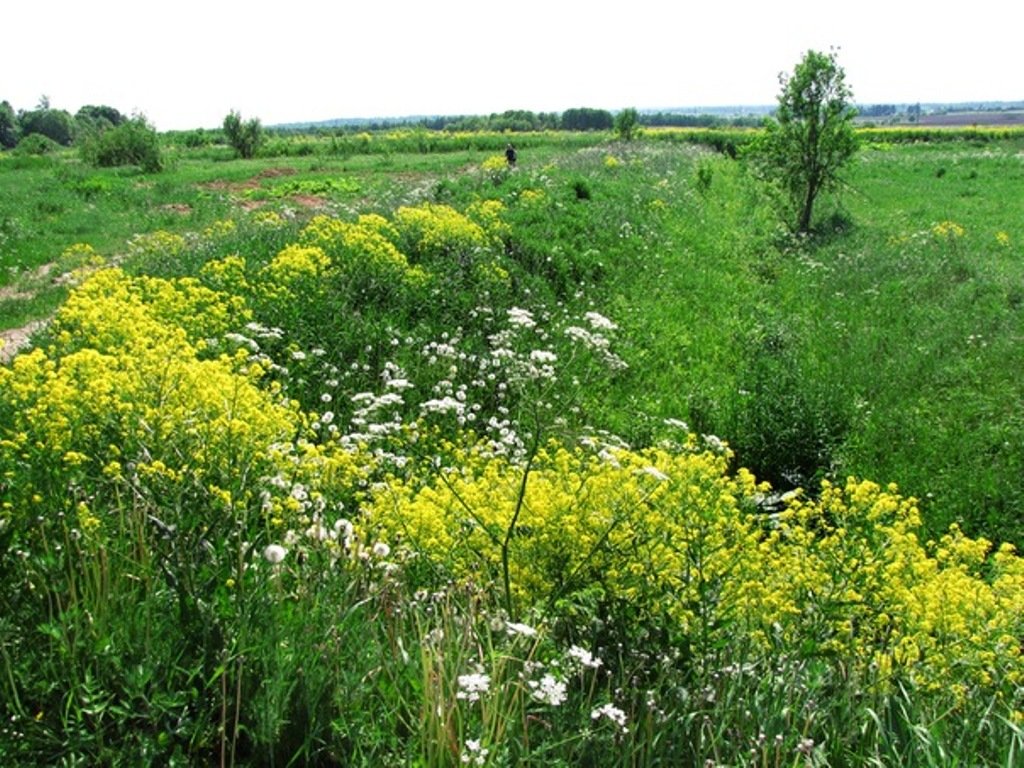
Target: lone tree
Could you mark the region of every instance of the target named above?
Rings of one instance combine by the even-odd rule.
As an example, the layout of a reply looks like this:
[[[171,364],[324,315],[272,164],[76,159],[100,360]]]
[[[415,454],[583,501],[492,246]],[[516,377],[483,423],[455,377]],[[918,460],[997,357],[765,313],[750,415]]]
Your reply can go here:
[[[228,142],[234,149],[238,156],[245,159],[252,159],[263,140],[263,131],[259,118],[252,118],[243,122],[240,114],[233,110],[224,118],[223,125],[224,134]]]
[[[751,150],[755,173],[778,190],[786,211],[787,220],[795,222],[795,232],[805,233],[810,230],[814,203],[820,191],[834,187],[839,181],[839,172],[856,151],[857,145],[852,124],[856,112],[849,102],[853,95],[845,80],[845,71],[837,64],[835,50],[825,54],[811,50],[806,53],[791,75],[780,74],[781,91],[775,116],[766,121],[764,134],[755,142]]]
[[[623,141],[631,141],[639,130],[639,114],[635,108],[630,107],[622,110],[615,116],[614,123],[615,134]]]

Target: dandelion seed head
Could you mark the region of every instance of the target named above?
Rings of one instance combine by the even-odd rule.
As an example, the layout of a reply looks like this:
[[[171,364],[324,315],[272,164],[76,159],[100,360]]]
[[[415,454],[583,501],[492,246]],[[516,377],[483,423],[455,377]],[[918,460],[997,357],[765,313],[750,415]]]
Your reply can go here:
[[[276,565],[280,563],[285,559],[288,550],[283,546],[276,544],[271,544],[266,546],[263,552],[264,558],[270,563]]]

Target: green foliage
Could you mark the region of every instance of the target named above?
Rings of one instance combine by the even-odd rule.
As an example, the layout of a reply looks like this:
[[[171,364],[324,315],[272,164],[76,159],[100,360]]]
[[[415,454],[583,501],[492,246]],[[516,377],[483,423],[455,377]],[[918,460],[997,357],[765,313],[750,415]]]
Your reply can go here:
[[[561,126],[563,130],[583,131],[594,130],[608,130],[612,128],[614,120],[613,115],[607,110],[588,108],[573,108],[563,111],[561,119]]]
[[[48,107],[21,113],[19,121],[22,135],[40,134],[63,146],[69,146],[74,138],[74,121],[72,117],[67,111],[54,109]]]
[[[788,224],[799,234],[810,231],[814,204],[820,192],[833,188],[839,183],[841,170],[853,156],[857,145],[852,123],[856,113],[850,102],[852,94],[845,81],[845,71],[837,64],[835,51],[825,54],[811,50],[806,53],[791,75],[780,74],[781,89],[775,118],[766,120],[764,133],[751,148],[750,154],[756,174],[778,190]]]
[[[16,153],[22,155],[32,155],[36,156],[52,154],[60,151],[61,145],[43,134],[37,133],[30,133],[23,136],[15,148]]]
[[[80,108],[74,117],[77,137],[88,136],[119,126],[128,119],[120,111],[113,107],[105,105],[87,105]]]
[[[163,166],[163,162],[159,138],[155,130],[140,116],[122,123],[116,126],[101,130],[82,143],[80,149],[83,159],[99,167],[110,167],[134,165],[149,173],[159,172]]]
[[[795,331],[768,312],[759,312],[745,344],[744,362],[737,375],[738,394],[722,432],[729,435],[739,463],[779,490],[815,487],[834,465],[835,451],[846,437],[851,417],[850,397],[840,382],[825,380],[802,368],[806,364],[795,347]]]
[[[1022,440],[1019,327],[1022,223],[1006,211],[1020,193],[1019,141],[869,147],[850,178],[864,192],[833,218],[832,238],[786,238],[740,165],[680,137],[655,141],[651,130],[639,141],[582,147],[577,136],[532,137],[530,167],[494,178],[485,159],[508,139],[415,133],[330,140],[312,137],[315,159],[222,163],[228,149],[186,152],[158,179],[83,166],[74,158],[0,158],[0,251],[5,272],[27,278],[41,262],[94,270],[101,259],[81,238],[126,257],[124,269],[85,274],[38,349],[0,370],[0,762],[13,765],[595,765],[1016,765],[1024,747],[1020,646],[1024,569],[1014,550],[943,529],[954,520],[1020,540]],[[764,514],[765,489],[731,468],[754,462],[770,477],[799,474],[809,487]],[[340,200],[333,216],[313,216],[283,195],[317,191]],[[812,484],[810,477],[831,471],[900,482],[900,491],[866,482]],[[612,347],[629,368],[592,366]],[[247,190],[267,190],[258,211]]]
[[[17,117],[12,106],[6,100],[0,103],[0,149],[10,149],[16,146],[18,139],[18,124]]]
[[[639,128],[639,114],[635,108],[625,108],[615,115],[614,128],[616,135],[620,140],[627,141],[631,141],[635,136]]]
[[[246,159],[253,158],[265,139],[261,123],[258,118],[251,118],[243,123],[240,113],[233,110],[225,117],[223,124],[223,131],[228,142],[239,157]]]

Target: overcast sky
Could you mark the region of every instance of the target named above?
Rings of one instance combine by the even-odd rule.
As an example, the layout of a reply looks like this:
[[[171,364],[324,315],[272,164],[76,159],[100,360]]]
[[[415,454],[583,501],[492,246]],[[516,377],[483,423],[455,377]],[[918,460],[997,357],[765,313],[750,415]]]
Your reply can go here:
[[[695,2],[522,0],[500,3],[484,0],[291,0],[287,2],[189,0],[155,3],[144,0],[51,0],[45,3],[8,2],[0,13],[0,97],[19,109],[32,109],[45,93],[53,106],[74,112],[84,104],[108,104],[124,112],[141,111],[160,130],[218,126],[231,108],[270,124],[347,117],[480,114],[516,109],[558,112],[578,105],[608,109],[773,104],[780,70],[790,71],[805,50],[835,48],[858,103],[1024,100],[1024,70],[1020,56],[1022,17],[1019,1],[993,0],[964,4],[895,0],[699,0]]]

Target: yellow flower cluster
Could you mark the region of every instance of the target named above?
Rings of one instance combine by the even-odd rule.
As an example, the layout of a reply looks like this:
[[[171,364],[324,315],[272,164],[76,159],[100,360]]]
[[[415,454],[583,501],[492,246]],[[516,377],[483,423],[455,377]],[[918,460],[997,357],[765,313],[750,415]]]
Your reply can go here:
[[[159,256],[171,259],[177,258],[185,252],[186,242],[183,236],[162,230],[158,230],[154,232],[137,235],[130,241],[129,246],[132,255],[139,256]]]
[[[279,301],[292,301],[315,287],[324,276],[331,265],[331,258],[319,247],[292,244],[279,251],[268,264],[261,270],[259,275],[261,286],[268,296]]]
[[[639,609],[666,616],[695,640],[709,642],[741,636],[765,650],[807,648],[841,657],[853,668],[929,688],[961,682],[1007,691],[1022,683],[1024,668],[1019,639],[1024,635],[1024,561],[1007,545],[990,557],[990,542],[968,538],[955,528],[934,545],[920,541],[921,520],[915,502],[877,484],[852,479],[843,486],[825,484],[820,498],[811,501],[795,494],[782,513],[770,517],[758,511],[753,500],[764,491],[745,470],[730,476],[725,455],[697,449],[693,440],[688,450],[606,451],[601,456],[552,444],[539,452],[523,485],[523,467],[470,449],[460,456],[457,466],[424,487],[393,481],[372,507],[368,519],[373,535],[427,556],[459,578],[501,577],[503,550],[507,549],[511,590],[519,605],[540,605],[597,585],[607,599],[628,601]]]
[[[230,295],[246,295],[250,289],[250,285],[246,276],[247,272],[247,264],[245,258],[236,254],[207,262],[200,270],[200,278],[215,290],[224,292]]]
[[[947,220],[935,224],[932,228],[933,235],[941,239],[955,239],[963,237],[966,231],[963,226],[952,221]]]
[[[408,242],[413,253],[424,258],[441,257],[454,254],[466,254],[486,245],[488,241],[488,235],[481,226],[465,215],[446,205],[426,203],[415,207],[400,207],[394,215],[394,225],[404,240]]]
[[[131,349],[161,345],[175,346],[218,336],[252,318],[242,298],[207,288],[194,278],[183,278],[172,280],[148,277],[131,278],[118,268],[100,270],[74,292],[55,318],[54,327],[63,354],[86,345],[94,349],[121,348]]]
[[[226,220],[217,220],[203,230],[203,237],[209,240],[215,240],[227,237],[235,233],[237,229],[237,225],[234,220],[228,219]]]
[[[383,217],[375,214],[362,215],[355,223],[349,223],[323,215],[315,217],[302,231],[299,238],[300,243],[321,249],[333,260],[337,269],[342,275],[359,276],[369,276],[379,280],[421,284],[429,278],[422,268],[410,266],[406,258],[396,245],[399,235],[395,227]]]
[[[523,189],[519,196],[519,203],[525,206],[530,206],[541,203],[546,198],[546,193],[541,189]]]
[[[238,312],[237,301],[187,280],[173,281],[129,277],[116,268],[98,272],[72,294],[54,319],[54,344],[17,357],[10,367],[0,368],[0,420],[4,425],[0,445],[0,466],[27,466],[13,486],[19,499],[41,497],[60,507],[68,488],[53,480],[71,473],[120,482],[130,461],[139,488],[157,483],[165,492],[172,488],[178,497],[189,487],[232,486],[255,472],[255,465],[274,472],[267,446],[290,441],[304,429],[305,417],[272,386],[261,386],[262,369],[243,352],[201,360],[202,338],[222,332]]]
[[[500,247],[506,238],[511,235],[511,226],[501,218],[506,206],[499,200],[486,199],[477,201],[469,206],[466,211],[466,215],[483,229],[490,243],[495,246]]]
[[[505,156],[501,154],[495,154],[487,157],[481,164],[481,169],[486,172],[491,173],[499,172],[504,170],[507,168],[508,162]]]
[[[715,581],[737,565],[739,549],[754,549],[754,527],[738,510],[758,489],[749,473],[728,477],[725,457],[712,452],[614,451],[602,455],[552,444],[537,453],[521,498],[523,467],[469,449],[460,458],[460,471],[443,475],[424,489],[394,481],[369,518],[377,534],[441,561],[458,576],[487,572],[496,577],[501,559],[500,541],[510,538],[512,587],[518,599],[532,605],[599,584],[611,598],[646,602],[649,609],[668,612],[686,626],[694,622],[694,600],[702,580],[693,576],[698,568],[704,580]]]
[[[60,267],[67,269],[72,269],[85,266],[92,267],[97,267],[105,265],[105,259],[99,254],[95,250],[92,246],[86,243],[76,243],[64,249],[59,258]]]

